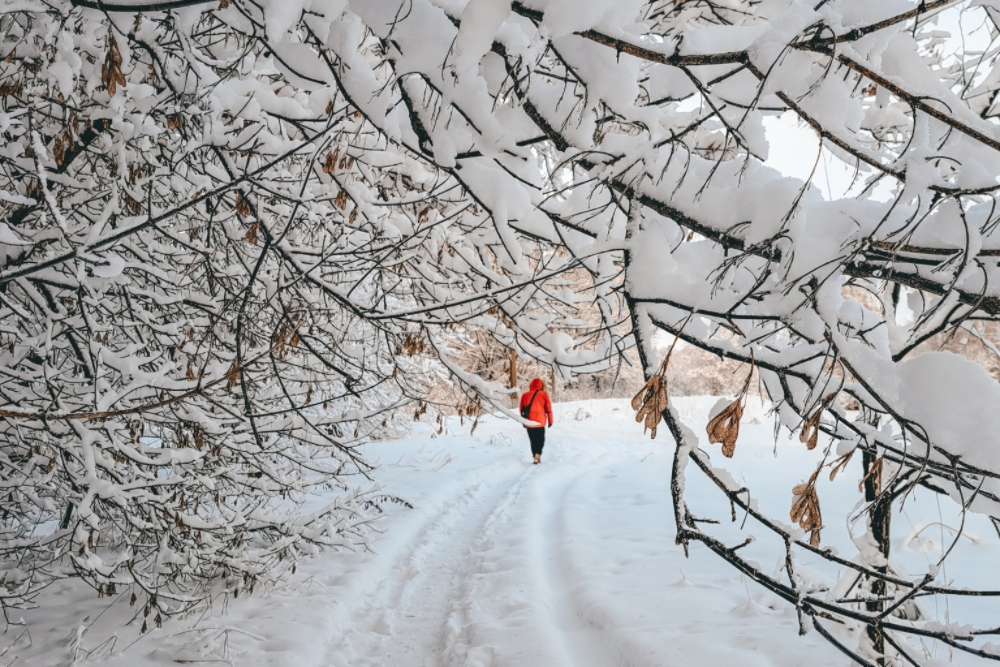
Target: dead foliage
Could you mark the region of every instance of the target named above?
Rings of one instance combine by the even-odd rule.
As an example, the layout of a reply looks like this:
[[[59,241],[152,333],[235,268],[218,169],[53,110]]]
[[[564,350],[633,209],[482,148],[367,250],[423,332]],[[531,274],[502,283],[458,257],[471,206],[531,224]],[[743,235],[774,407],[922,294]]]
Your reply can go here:
[[[816,481],[820,470],[816,470],[806,483],[795,486],[792,490],[793,498],[790,516],[793,522],[797,523],[803,530],[810,531],[810,545],[817,548],[820,543],[820,531],[822,527],[822,519],[819,500],[816,490]]]
[[[722,444],[722,454],[729,459],[733,457],[738,436],[740,423],[743,413],[742,398],[737,398],[727,407],[708,423],[707,428],[710,444]]]
[[[881,496],[883,464],[883,457],[878,457],[872,464],[868,472],[859,483],[858,488],[860,493],[863,489],[864,485],[867,480],[871,479],[875,497]]]
[[[406,333],[403,337],[401,341],[397,342],[395,350],[395,355],[400,357],[403,353],[410,357],[424,352],[426,344],[424,337],[419,333]]]
[[[833,400],[837,396],[835,391],[824,398],[821,403],[816,409],[811,416],[807,418],[803,425],[799,438],[801,442],[806,444],[808,450],[814,449],[817,445],[820,428],[822,413],[829,408]]]
[[[334,200],[334,204],[340,209],[342,210],[346,209],[347,204],[348,200],[348,195],[345,189],[341,189]]]
[[[251,208],[249,203],[242,193],[237,193],[235,204],[235,209],[238,214],[242,216],[247,217],[251,215]]]
[[[337,162],[339,154],[339,149],[335,149],[332,153],[328,153],[325,158],[322,168],[323,173],[330,174],[334,174],[337,168]]]
[[[853,455],[856,450],[851,450],[851,451],[838,458],[830,464],[831,470],[829,477],[830,481],[833,481],[838,473],[844,470],[850,461]]]
[[[670,357],[668,352],[656,374],[651,377],[644,386],[632,399],[631,406],[637,412],[635,421],[644,423],[644,433],[650,431],[651,439],[656,439],[657,427],[662,415],[668,404],[668,396],[666,372]]]
[[[126,81],[121,69],[122,61],[122,57],[119,50],[113,33],[109,33],[108,38],[108,50],[102,70],[102,82],[108,92],[109,96],[114,96],[118,86],[126,86]]]
[[[709,422],[706,429],[711,444],[722,444],[722,453],[727,458],[733,457],[739,433],[740,422],[743,415],[745,402],[753,375],[754,366],[751,362],[751,368],[743,385],[733,402],[723,410]]]

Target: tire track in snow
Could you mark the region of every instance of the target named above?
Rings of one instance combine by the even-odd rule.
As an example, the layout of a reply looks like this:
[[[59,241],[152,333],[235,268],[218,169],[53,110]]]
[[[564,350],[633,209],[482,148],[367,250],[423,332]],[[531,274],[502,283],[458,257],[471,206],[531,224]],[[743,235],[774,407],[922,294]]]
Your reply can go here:
[[[603,468],[607,462],[583,466],[567,463],[560,455],[553,465],[532,469],[516,483],[484,524],[482,537],[476,542],[468,578],[450,616],[446,654],[440,664],[449,667],[498,667],[532,665],[559,667],[604,667],[639,664],[632,658],[648,653],[617,631],[607,632],[607,614],[595,616],[576,589],[580,583],[566,576],[570,565],[565,555],[571,545],[564,544],[561,509],[564,497],[578,480]]]
[[[538,591],[541,603],[548,611],[548,623],[541,624],[550,630],[552,643],[561,647],[568,667],[607,667],[630,664],[623,661],[621,655],[608,642],[602,626],[587,615],[575,590],[577,583],[567,576],[566,545],[561,538],[564,531],[562,524],[564,499],[572,486],[591,469],[574,471],[570,479],[547,483],[539,500],[540,511],[535,514],[532,521],[535,538],[529,542],[536,544],[534,561],[538,564],[536,573],[539,583]]]
[[[590,503],[598,496],[599,481],[595,483],[600,473],[607,473],[609,466],[582,471],[559,489],[559,494],[551,513],[546,515],[548,524],[541,534],[546,537],[545,548],[551,555],[549,566],[545,573],[550,581],[550,589],[556,592],[558,604],[553,608],[561,610],[564,626],[576,635],[576,640],[568,643],[573,649],[574,667],[602,667],[610,665],[625,667],[660,667],[665,656],[658,655],[655,649],[627,629],[627,625],[589,586],[587,573],[573,562],[574,545],[567,526],[569,513],[574,509],[573,497],[586,497]]]
[[[335,667],[364,667],[368,665],[404,665],[408,667],[438,667],[443,652],[448,618],[456,591],[468,574],[470,552],[498,507],[502,507],[517,490],[526,472],[476,482],[445,504],[445,508],[430,519],[410,542],[407,549],[395,558],[393,566],[371,595],[371,603],[353,614],[353,625],[333,649],[330,664]]]

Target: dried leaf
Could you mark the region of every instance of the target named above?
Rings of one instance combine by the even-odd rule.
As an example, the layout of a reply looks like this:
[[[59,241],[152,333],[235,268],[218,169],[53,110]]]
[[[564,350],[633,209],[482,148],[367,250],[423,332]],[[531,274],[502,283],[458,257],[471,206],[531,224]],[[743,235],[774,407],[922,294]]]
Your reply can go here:
[[[815,547],[819,547],[820,539],[820,531],[822,527],[822,519],[819,500],[815,487],[819,470],[817,470],[806,483],[795,486],[792,490],[793,498],[790,516],[793,522],[797,523],[804,530],[811,531],[810,544]]]
[[[338,149],[326,155],[322,168],[323,173],[334,174],[336,170],[339,150]]]
[[[242,193],[237,193],[235,208],[237,213],[245,217],[251,215],[251,210],[250,206],[248,202]]]
[[[651,438],[656,439],[657,426],[662,416],[662,412],[666,409],[668,404],[667,381],[663,374],[657,372],[635,396],[632,401],[632,408],[637,411],[636,422],[644,422],[644,434],[648,429],[651,433]],[[665,370],[664,366],[661,370]]]
[[[808,450],[812,450],[817,446],[820,420],[823,409],[821,406],[804,424],[800,436],[800,441],[806,444]]]
[[[0,97],[9,97],[7,96],[19,97],[23,95],[23,81],[4,81],[0,86]],[[25,156],[27,156],[27,151],[25,151]]]
[[[117,86],[123,86],[127,84],[121,69],[122,57],[120,53],[113,33],[109,33],[108,38],[108,52],[102,70],[102,82],[108,92],[109,96],[114,96],[117,90]]]
[[[246,240],[252,245],[256,245],[258,241],[258,223],[254,222],[249,228],[245,236]]]
[[[236,361],[233,361],[226,375],[227,381],[227,388],[231,390],[241,378],[241,371],[239,365]]]
[[[730,458],[734,455],[735,447],[739,432],[740,421],[743,414],[742,399],[738,398],[708,423],[707,428],[710,443],[723,445],[722,452],[725,457]]]
[[[837,474],[846,468],[856,450],[853,450],[840,457],[830,464],[831,470],[829,477],[830,481],[834,480]]]
[[[348,198],[346,190],[340,189],[338,194],[334,200],[335,205],[342,210],[346,209]]]
[[[138,200],[134,199],[129,195],[125,193],[124,197],[125,209],[133,215],[140,215],[143,211],[142,204]]]
[[[872,464],[868,472],[859,483],[858,488],[859,492],[863,491],[864,484],[870,477],[872,480],[876,498],[881,494],[881,480],[883,468],[883,457],[878,457]]]

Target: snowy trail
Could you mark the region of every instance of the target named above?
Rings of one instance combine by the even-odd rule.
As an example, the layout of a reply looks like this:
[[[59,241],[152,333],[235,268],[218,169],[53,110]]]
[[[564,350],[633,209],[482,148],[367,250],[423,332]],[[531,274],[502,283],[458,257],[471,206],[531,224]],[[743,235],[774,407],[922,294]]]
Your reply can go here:
[[[401,460],[399,469],[386,470],[386,486],[424,488],[427,482],[415,481],[415,470],[433,470],[460,488],[394,558],[393,576],[384,579],[332,649],[330,665],[403,665],[417,667],[646,667],[699,664],[704,657],[721,664],[774,665],[841,664],[835,652],[814,637],[777,647],[777,659],[756,650],[768,644],[760,639],[783,626],[790,638],[798,636],[793,609],[772,609],[758,590],[756,603],[738,577],[704,557],[690,562],[674,543],[667,482],[672,445],[664,441],[649,442],[633,432],[622,438],[631,417],[618,408],[608,422],[574,421],[575,407],[550,434],[542,465],[530,466],[523,432],[502,421],[483,423],[475,439],[456,438],[447,449],[450,464],[438,469],[445,450]],[[730,628],[720,641],[712,627],[721,618]],[[379,445],[392,460],[403,444]],[[495,433],[506,433],[501,445],[493,441]]]
[[[422,667],[436,667],[445,639],[448,608],[470,567],[469,557],[496,507],[505,501],[523,478],[522,474],[505,475],[492,482],[480,481],[465,490],[441,511],[429,520],[410,545],[397,557],[395,566],[371,597],[370,604],[356,614],[357,624],[347,633],[331,655],[332,665],[352,666],[406,664]]]
[[[303,562],[287,587],[236,599],[222,595],[205,615],[174,620],[139,637],[127,601],[112,607],[70,580],[50,590],[60,604],[48,606],[45,619],[25,613],[30,634],[13,625],[0,646],[6,664],[50,666],[95,663],[116,667],[167,666],[180,662],[229,664],[236,667],[698,667],[709,665],[753,667],[845,666],[848,661],[814,632],[800,638],[795,608],[742,578],[703,547],[693,544],[689,558],[676,543],[669,487],[673,443],[642,436],[624,400],[558,406],[541,466],[531,466],[523,431],[507,420],[485,418],[473,437],[459,424],[450,424],[452,435],[370,444],[364,454],[379,466],[375,476],[384,492],[407,500],[413,508],[387,502],[369,552],[330,552]],[[767,480],[758,486],[760,506],[777,517],[788,512],[789,489],[816,465],[812,455],[796,440],[774,442],[772,429],[748,413],[736,459],[727,462],[735,479]],[[702,515],[722,520],[716,529],[736,543],[740,524],[729,521],[730,507],[696,474],[688,478],[688,496]],[[941,544],[911,539],[911,526],[901,523],[893,551],[911,576],[920,576]],[[845,517],[858,498],[856,477],[829,485],[823,514]],[[831,586],[837,577],[804,553],[797,560],[797,571],[818,585]],[[677,401],[686,421],[704,424],[713,398]],[[771,571],[781,555],[762,540],[746,548],[763,570]],[[995,562],[993,544],[980,540],[964,557],[979,563]],[[915,522],[939,516],[935,506],[914,503],[907,509]],[[1000,613],[1000,601],[985,599],[962,614]],[[830,522],[823,539],[846,544],[846,526]],[[992,526],[969,523],[968,531],[987,537]]]
[[[579,547],[599,538],[590,531],[586,517],[597,514],[601,488],[619,484],[617,466],[635,464],[635,450],[596,447],[587,439],[569,438],[555,430],[541,466],[531,466],[520,455],[521,441],[512,440],[514,472],[468,476],[469,486],[441,512],[430,519],[397,558],[392,576],[384,580],[334,651],[332,665],[412,665],[416,667],[442,667],[538,665],[557,667],[594,667],[662,665],[678,650],[677,641],[657,647],[632,630],[629,609],[603,603],[604,595],[614,598],[614,591],[602,591],[592,575],[606,572],[608,562],[585,563]],[[661,582],[667,591],[673,582]]]
[[[557,641],[564,645],[569,655],[568,667],[595,667],[601,665],[632,664],[622,660],[622,655],[609,640],[600,621],[587,612],[584,602],[574,589],[574,581],[568,575],[572,568],[569,553],[571,546],[567,541],[565,533],[564,516],[560,509],[569,490],[583,477],[586,470],[573,475],[569,482],[560,484],[547,494],[541,505],[539,517],[535,522],[538,537],[535,557],[542,565],[540,572],[542,583],[538,590],[541,600],[548,600],[552,628],[558,630]]]
[[[330,664],[359,666],[404,664],[422,667],[439,667],[475,664],[483,652],[496,659],[495,647],[476,633],[491,621],[498,622],[516,606],[526,610],[528,620],[517,632],[521,635],[512,644],[517,661],[531,657],[544,664],[574,667],[621,664],[596,625],[587,622],[564,574],[565,560],[558,555],[566,548],[560,542],[558,507],[567,489],[581,476],[597,467],[560,466],[559,455],[550,463],[474,483],[425,524],[406,550],[401,551],[389,576],[379,584],[366,608],[355,614],[356,624],[333,650]],[[493,610],[484,602],[497,599],[499,606]],[[518,566],[504,565],[516,553]]]
[[[557,554],[562,550],[557,515],[560,500],[565,491],[579,476],[593,468],[561,467],[558,456],[520,477],[490,517],[478,542],[472,574],[452,615],[452,627],[456,632],[448,654],[441,664],[450,667],[472,664],[524,664],[542,664],[564,667],[582,667],[620,664],[596,628],[586,622],[561,570],[563,564]]]

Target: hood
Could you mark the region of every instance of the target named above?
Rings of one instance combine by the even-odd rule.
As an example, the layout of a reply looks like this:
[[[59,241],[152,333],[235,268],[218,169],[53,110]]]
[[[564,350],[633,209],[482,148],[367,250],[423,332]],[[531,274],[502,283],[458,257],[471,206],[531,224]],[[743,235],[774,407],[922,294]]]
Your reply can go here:
[[[544,389],[544,382],[539,378],[534,378],[530,383],[529,387],[529,391],[535,391]]]

